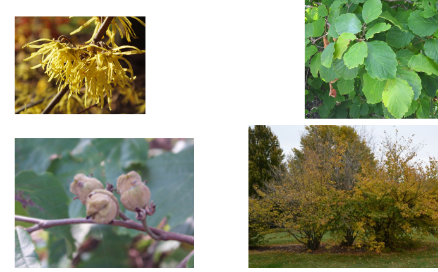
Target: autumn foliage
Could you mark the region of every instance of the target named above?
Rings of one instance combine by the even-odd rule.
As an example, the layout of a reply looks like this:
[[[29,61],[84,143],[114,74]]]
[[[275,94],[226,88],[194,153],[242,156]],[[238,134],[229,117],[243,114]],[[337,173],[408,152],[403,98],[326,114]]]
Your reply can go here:
[[[292,238],[305,245],[308,249],[315,250],[319,247],[323,236],[330,231],[333,238],[333,243],[348,246],[365,247],[370,250],[380,251],[385,248],[392,249],[410,245],[412,241],[431,234],[438,237],[438,164],[434,158],[430,158],[428,164],[417,159],[417,152],[422,146],[412,144],[412,139],[392,139],[388,137],[383,141],[377,157],[368,146],[366,141],[350,126],[309,126],[301,139],[301,150],[294,149],[288,161],[288,170],[275,172],[275,180],[267,184],[263,189],[255,188],[258,194],[257,198],[253,197],[249,199],[249,227],[261,234],[279,231],[287,231]]]

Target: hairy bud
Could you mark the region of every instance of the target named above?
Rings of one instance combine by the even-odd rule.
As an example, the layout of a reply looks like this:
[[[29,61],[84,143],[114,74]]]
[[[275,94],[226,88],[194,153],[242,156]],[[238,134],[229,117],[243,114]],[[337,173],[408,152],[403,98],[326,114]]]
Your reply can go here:
[[[119,208],[118,202],[116,197],[110,192],[106,190],[101,189],[97,189],[89,194],[86,204],[86,210],[87,218],[92,218],[95,222],[100,223],[109,223],[117,217]]]
[[[82,203],[86,205],[87,198],[88,196],[93,190],[98,189],[103,189],[103,185],[100,181],[95,178],[87,177],[86,175],[82,174],[79,174],[75,175],[74,180],[71,184],[70,189],[71,192],[77,196],[74,198],[79,198]]]
[[[125,208],[131,211],[136,211],[136,208],[144,209],[149,202],[150,198],[150,191],[148,187],[143,183],[139,174],[134,171],[132,171],[125,175],[121,175],[117,180],[117,189],[121,196],[120,200]]]

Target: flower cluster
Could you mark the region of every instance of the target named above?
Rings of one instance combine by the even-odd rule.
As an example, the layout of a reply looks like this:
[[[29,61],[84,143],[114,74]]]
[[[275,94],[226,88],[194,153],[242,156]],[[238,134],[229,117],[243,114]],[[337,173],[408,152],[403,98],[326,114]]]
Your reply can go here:
[[[82,46],[75,46],[66,36],[60,36],[58,40],[40,39],[24,45],[23,47],[40,48],[37,52],[32,53],[30,57],[23,60],[26,61],[36,57],[42,54],[42,59],[38,65],[32,67],[32,70],[41,66],[49,77],[49,81],[56,78],[59,92],[68,86],[70,91],[69,98],[75,93],[78,94],[85,86],[85,105],[87,108],[87,98],[96,99],[98,104],[106,96],[108,100],[109,108],[111,111],[112,91],[115,86],[125,87],[126,86],[130,87],[135,78],[131,64],[124,56],[129,55],[145,53],[145,50],[141,50],[133,46],[118,46],[114,43],[115,29],[118,28],[113,18],[112,31],[109,27],[106,32],[110,38],[107,43],[112,44],[113,48],[102,42],[93,43]],[[124,19],[128,22],[124,24],[128,41],[130,31],[134,37],[130,22],[124,17],[119,17]],[[123,68],[120,61],[124,61],[130,68]],[[78,31],[92,20],[98,20],[98,17],[95,17],[73,33]],[[100,19],[96,24],[96,33],[101,24]],[[41,45],[35,45],[33,44],[41,41],[48,42]]]

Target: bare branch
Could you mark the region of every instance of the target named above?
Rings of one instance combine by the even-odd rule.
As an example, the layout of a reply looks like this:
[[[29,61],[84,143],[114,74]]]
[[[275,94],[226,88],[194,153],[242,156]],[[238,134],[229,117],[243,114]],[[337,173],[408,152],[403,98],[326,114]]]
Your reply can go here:
[[[94,44],[101,40],[101,37],[103,37],[107,29],[112,21],[114,17],[108,16],[102,24],[101,26],[94,37],[93,38],[92,43]]]
[[[47,220],[15,215],[15,220],[25,222],[31,223],[35,223],[35,225],[25,230],[30,233],[40,229],[47,229],[52,227],[64,225],[79,224],[99,224],[89,219],[76,218],[70,219],[65,219]],[[165,231],[155,228],[150,227],[150,229],[160,237],[160,240],[174,240],[182,242],[189,244],[194,245],[194,237],[186,235]],[[103,224],[108,225],[123,227],[130,229],[140,230],[138,231],[146,232],[142,225],[131,220],[125,221],[114,220],[111,224]]]
[[[40,104],[44,102],[44,99],[40,99],[40,100],[24,105],[15,111],[15,114],[17,114],[24,110],[34,106]]]
[[[50,113],[55,106],[67,92],[69,89],[67,85],[63,90],[59,92],[49,104],[43,111],[42,114],[46,114]]]

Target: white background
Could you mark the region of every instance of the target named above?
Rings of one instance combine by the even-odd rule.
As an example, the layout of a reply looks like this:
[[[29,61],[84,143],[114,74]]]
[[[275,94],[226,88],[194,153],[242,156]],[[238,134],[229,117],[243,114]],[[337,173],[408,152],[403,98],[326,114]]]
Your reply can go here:
[[[387,124],[433,124],[430,120],[304,120],[304,1],[298,0],[279,1],[275,0],[164,1],[2,1],[1,31],[2,96],[2,170],[7,174],[2,177],[3,207],[7,212],[2,234],[7,236],[6,243],[1,248],[10,266],[14,266],[12,228],[14,164],[14,137],[195,137],[195,215],[196,257],[195,268],[204,271],[242,270],[248,267],[247,226],[247,142],[248,124]],[[14,16],[75,16],[79,15],[146,16],[146,115],[48,115],[44,116],[28,115],[15,115],[13,106],[14,82],[13,54]]]

